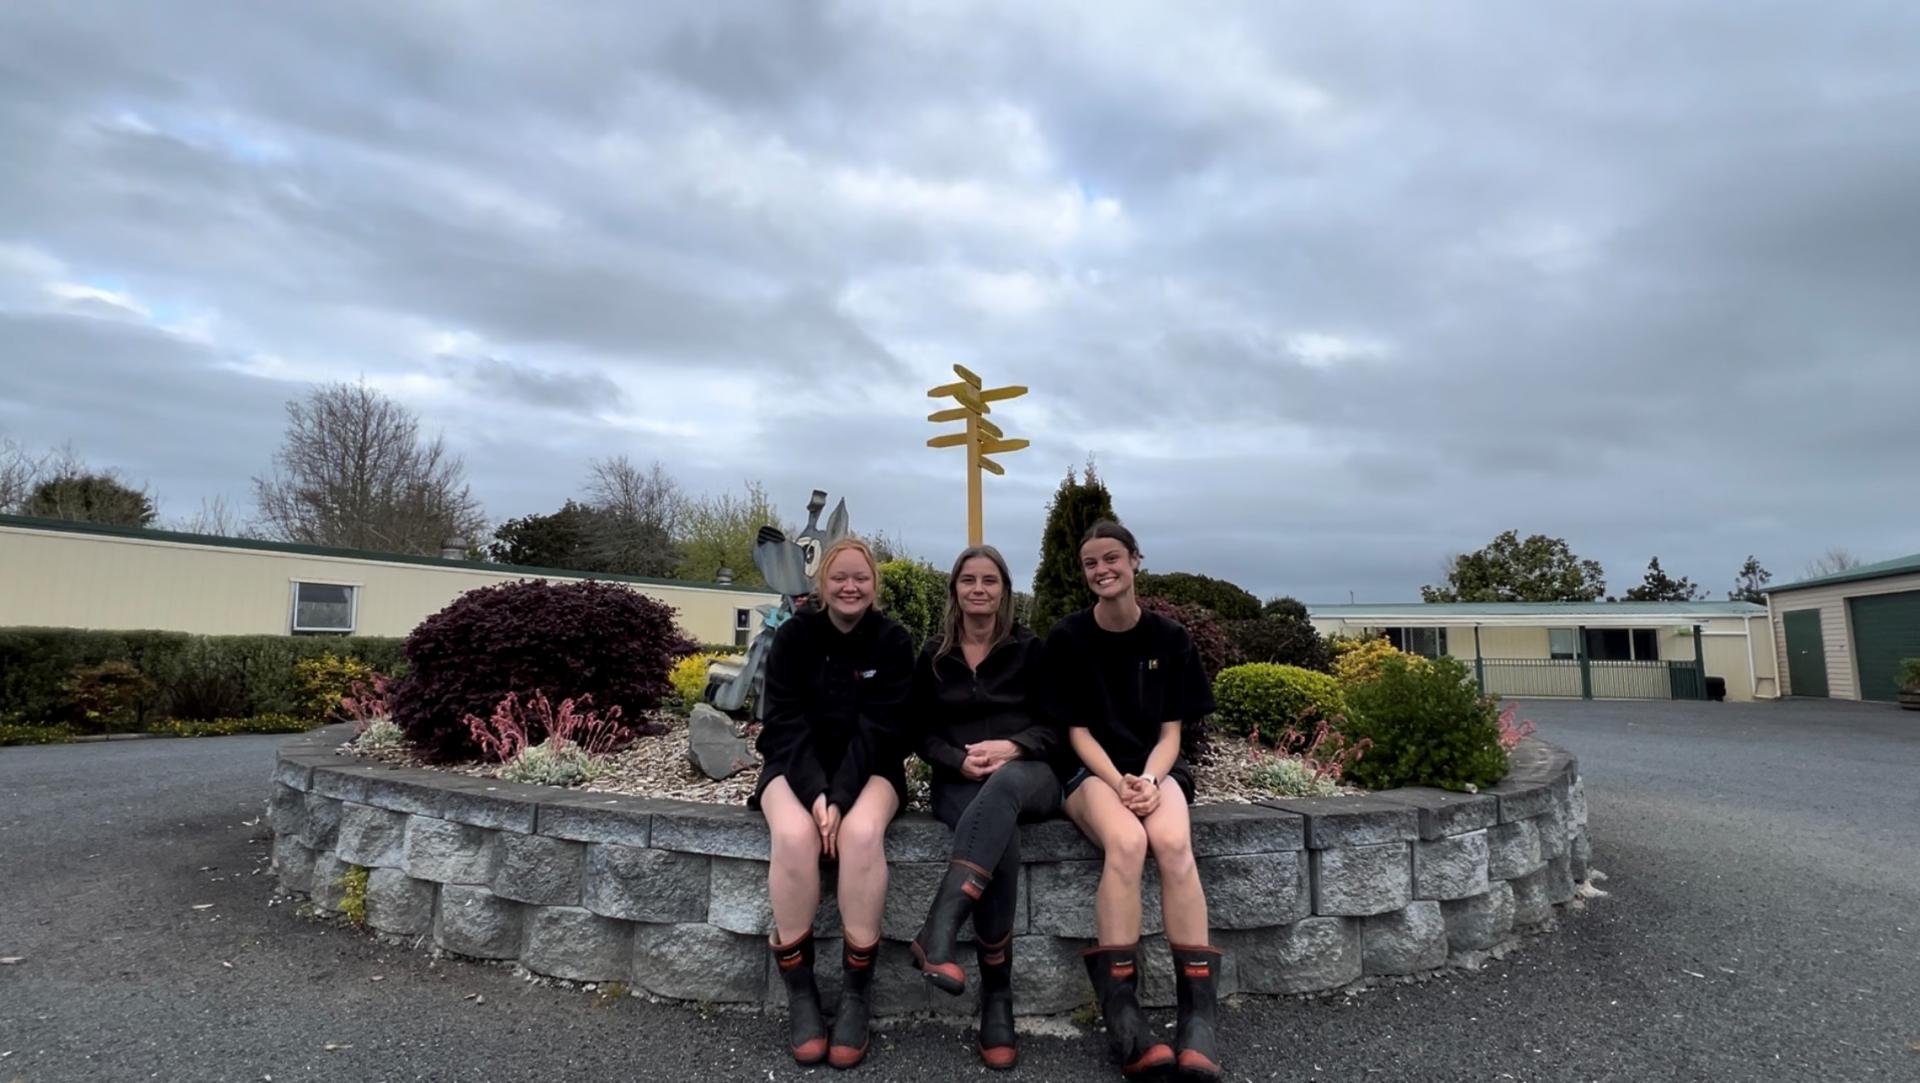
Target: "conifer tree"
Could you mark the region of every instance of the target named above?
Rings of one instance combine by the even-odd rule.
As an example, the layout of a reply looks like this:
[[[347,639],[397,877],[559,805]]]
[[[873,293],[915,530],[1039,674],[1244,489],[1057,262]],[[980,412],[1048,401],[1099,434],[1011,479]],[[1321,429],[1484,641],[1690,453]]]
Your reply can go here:
[[[1098,475],[1090,458],[1080,478],[1070,468],[1049,506],[1039,560],[1034,579],[1032,629],[1042,636],[1058,619],[1094,603],[1080,568],[1079,551],[1082,536],[1092,524],[1102,519],[1118,519],[1113,510],[1110,493]]]

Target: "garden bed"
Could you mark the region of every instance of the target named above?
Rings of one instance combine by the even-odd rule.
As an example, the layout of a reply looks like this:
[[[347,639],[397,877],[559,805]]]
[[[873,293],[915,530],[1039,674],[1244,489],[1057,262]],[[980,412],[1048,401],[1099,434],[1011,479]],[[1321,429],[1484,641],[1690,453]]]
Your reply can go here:
[[[342,756],[346,726],[288,739],[280,753],[268,810],[280,883],[324,913],[359,913],[374,930],[419,938],[450,954],[512,961],[536,974],[581,981],[621,981],[659,997],[711,1002],[784,1004],[765,946],[767,831],[761,816],[736,802],[712,803],[535,786]],[[1193,839],[1218,944],[1225,950],[1224,993],[1275,994],[1323,992],[1378,976],[1416,974],[1476,957],[1550,921],[1588,876],[1585,796],[1571,755],[1530,738],[1514,749],[1509,777],[1475,795],[1409,788],[1362,796],[1201,803],[1193,811]],[[1024,825],[1014,952],[1020,1013],[1055,1014],[1085,1005],[1089,992],[1077,952],[1090,943],[1101,855],[1064,819]],[[923,812],[907,811],[891,825],[886,844],[890,871],[876,1011],[971,1013],[971,998],[931,997],[904,950],[947,863],[950,832]],[[1157,876],[1149,863],[1145,900],[1144,999],[1152,1006],[1172,1003],[1173,981],[1159,911]],[[839,929],[830,890],[814,924],[829,956]],[[684,760],[683,743],[661,740]]]

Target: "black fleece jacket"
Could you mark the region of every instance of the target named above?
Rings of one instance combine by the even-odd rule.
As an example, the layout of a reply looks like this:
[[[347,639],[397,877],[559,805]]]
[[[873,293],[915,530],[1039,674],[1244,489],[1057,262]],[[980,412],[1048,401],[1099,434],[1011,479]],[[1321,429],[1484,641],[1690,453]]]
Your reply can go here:
[[[1024,757],[1049,763],[1061,744],[1061,732],[1044,711],[1048,686],[1044,678],[1044,644],[1027,629],[1016,625],[1008,637],[989,651],[976,670],[968,665],[960,648],[939,655],[940,639],[931,639],[916,661],[909,713],[920,734],[919,749],[938,782],[969,782],[961,772],[966,744],[1004,738],[1020,746]]]
[[[910,636],[897,622],[872,609],[847,633],[835,628],[827,611],[809,606],[797,612],[777,630],[767,661],[764,723],[756,744],[764,760],[760,783],[749,804],[757,806],[761,792],[775,777],[785,777],[797,798],[809,809],[821,793],[844,813],[851,808],[868,779],[877,775],[887,779],[905,802],[901,716],[911,682],[913,659]]]

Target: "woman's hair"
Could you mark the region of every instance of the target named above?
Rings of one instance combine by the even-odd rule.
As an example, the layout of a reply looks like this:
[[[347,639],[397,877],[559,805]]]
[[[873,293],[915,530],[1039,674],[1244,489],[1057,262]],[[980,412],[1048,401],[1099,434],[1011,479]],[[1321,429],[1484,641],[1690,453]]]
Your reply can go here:
[[[963,639],[964,618],[958,599],[958,578],[967,562],[977,557],[984,557],[993,563],[1001,579],[1002,592],[988,649],[998,644],[1010,634],[1014,621],[1014,597],[1007,563],[995,547],[983,544],[968,547],[955,559],[948,581],[946,602],[942,625],[941,641],[935,658],[944,656],[958,647]]]
[[[1137,557],[1141,555],[1134,535],[1117,521],[1109,519],[1102,519],[1094,523],[1087,529],[1080,542],[1081,547],[1093,540],[1105,538],[1120,542],[1130,556]]]
[[[816,570],[814,581],[815,598],[820,607],[824,609],[827,590],[827,576],[834,561],[843,552],[854,551],[864,558],[873,576],[874,599],[871,608],[880,609],[881,589],[881,576],[878,564],[868,543],[855,535],[847,535],[832,543],[822,555]]]

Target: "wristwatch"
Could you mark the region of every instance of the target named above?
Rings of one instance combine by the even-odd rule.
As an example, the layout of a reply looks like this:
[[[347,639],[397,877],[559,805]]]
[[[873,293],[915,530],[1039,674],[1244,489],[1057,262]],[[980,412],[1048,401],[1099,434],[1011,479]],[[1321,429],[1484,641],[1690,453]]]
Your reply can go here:
[[[1156,788],[1160,778],[1149,772],[1142,772],[1139,777],[1149,782],[1150,785]]]

